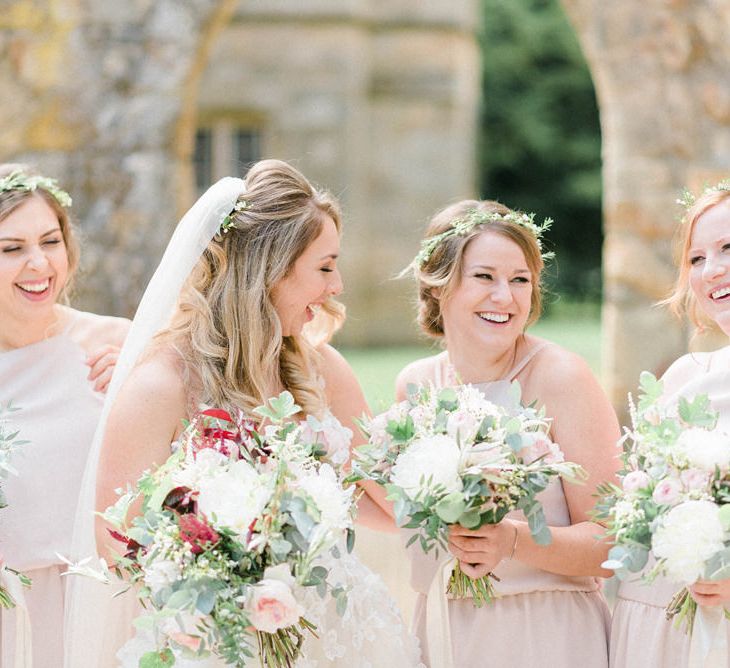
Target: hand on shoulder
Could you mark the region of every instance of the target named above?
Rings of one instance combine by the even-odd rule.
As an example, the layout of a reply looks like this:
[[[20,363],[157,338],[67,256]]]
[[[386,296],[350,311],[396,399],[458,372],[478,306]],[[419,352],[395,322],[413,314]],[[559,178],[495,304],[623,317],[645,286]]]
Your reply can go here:
[[[92,382],[95,391],[105,393],[108,388],[120,351],[131,325],[129,319],[110,316],[104,316],[91,313],[78,311],[63,307],[71,321],[70,334],[72,339],[78,343],[88,356],[86,362],[90,369],[88,379]]]

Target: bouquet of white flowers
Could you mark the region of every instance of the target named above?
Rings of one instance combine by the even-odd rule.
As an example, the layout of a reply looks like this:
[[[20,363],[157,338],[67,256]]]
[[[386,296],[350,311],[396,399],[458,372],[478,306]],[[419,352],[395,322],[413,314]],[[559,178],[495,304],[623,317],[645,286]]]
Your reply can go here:
[[[730,435],[716,428],[717,413],[712,410],[707,396],[701,394],[691,399],[681,398],[675,407],[662,405],[663,385],[652,374],[645,372],[641,374],[638,406],[631,402],[632,428],[622,437],[623,457],[622,485],[605,484],[598,488],[602,498],[596,506],[596,519],[606,524],[615,542],[603,567],[614,570],[619,579],[644,570],[651,552],[656,562],[643,576],[650,583],[659,573],[676,582],[689,585],[700,579],[730,579]],[[667,618],[677,615],[677,623],[684,621],[687,631],[691,633],[697,605],[684,586],[667,607]]]
[[[549,422],[542,412],[519,405],[519,387],[515,382],[515,410],[509,410],[488,401],[476,387],[466,385],[438,390],[428,386],[409,386],[407,400],[394,405],[387,412],[361,422],[369,442],[356,450],[351,479],[370,479],[386,488],[399,525],[416,530],[409,543],[419,540],[425,553],[437,545],[446,548],[449,525],[458,524],[469,529],[500,522],[510,511],[520,509],[526,517],[533,537],[539,544],[548,544],[551,537],[538,496],[556,476],[574,482],[585,476],[579,465],[566,462],[558,446],[549,438]],[[493,599],[494,591],[489,575],[476,581],[464,575],[457,563],[449,583],[449,592],[458,597],[471,596],[478,607]]]
[[[343,489],[338,466],[344,462],[352,433],[332,418],[295,423],[290,419],[301,410],[287,391],[256,411],[268,423],[264,429],[243,418],[217,409],[204,410],[191,421],[172,456],[160,468],[144,474],[134,490],[128,490],[102,516],[117,529],[112,534],[127,546],[114,568],[138,588],[138,596],[150,612],[135,621],[137,627],[155,636],[157,649],[142,656],[139,665],[172,666],[179,655],[194,658],[216,655],[229,665],[243,667],[249,658],[258,656],[265,667],[278,668],[293,666],[309,633],[315,634],[316,627],[306,619],[302,598],[304,588],[316,588],[320,596],[333,595],[340,613],[346,608],[346,591],[328,584],[328,570],[317,561],[327,551],[337,556],[342,537],[352,550],[352,489]],[[141,496],[143,510],[128,527],[123,523],[130,505]]]
[[[19,431],[13,428],[9,416],[19,409],[8,402],[4,407],[0,404],[0,483],[4,480],[10,475],[18,475],[17,470],[11,465],[11,459],[19,448],[29,442],[19,439]],[[20,591],[21,586],[30,587],[31,579],[16,570],[9,567],[5,564],[2,555],[0,555],[0,608],[15,608],[18,594],[12,595],[11,590]],[[0,508],[5,508],[7,504],[3,490],[0,484]]]

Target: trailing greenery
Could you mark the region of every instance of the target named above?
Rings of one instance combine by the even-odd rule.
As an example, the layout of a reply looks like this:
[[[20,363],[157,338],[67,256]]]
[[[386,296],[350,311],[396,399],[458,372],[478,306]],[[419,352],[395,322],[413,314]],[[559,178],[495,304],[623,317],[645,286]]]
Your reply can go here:
[[[553,291],[579,298],[600,297],[602,232],[601,213],[601,142],[598,110],[591,77],[574,32],[557,0],[482,0],[482,30],[480,36],[483,63],[479,147],[480,192],[483,197],[497,199],[512,207],[551,217],[556,221],[546,242],[558,255],[548,275]]]

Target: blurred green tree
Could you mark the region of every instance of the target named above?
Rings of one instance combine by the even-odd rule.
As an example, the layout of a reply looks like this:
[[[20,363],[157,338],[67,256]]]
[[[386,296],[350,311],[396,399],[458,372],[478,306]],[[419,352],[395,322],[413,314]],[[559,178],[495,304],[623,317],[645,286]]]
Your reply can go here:
[[[478,148],[479,186],[482,197],[497,199],[510,206],[554,218],[555,223],[547,238],[557,255],[547,275],[550,291],[575,299],[599,299],[601,288],[602,217],[601,212],[601,140],[598,108],[591,76],[574,32],[557,0],[482,0],[482,27],[480,38],[482,53],[482,102]]]

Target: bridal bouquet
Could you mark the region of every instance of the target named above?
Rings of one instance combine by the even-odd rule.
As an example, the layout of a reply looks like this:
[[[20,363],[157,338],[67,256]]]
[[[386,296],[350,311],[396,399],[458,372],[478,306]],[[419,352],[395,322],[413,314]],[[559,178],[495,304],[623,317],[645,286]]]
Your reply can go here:
[[[510,511],[520,509],[526,517],[533,537],[539,544],[548,544],[551,537],[538,496],[556,476],[575,482],[586,475],[578,465],[565,462],[559,447],[549,439],[549,422],[540,411],[519,405],[519,386],[515,383],[515,410],[509,410],[488,401],[476,387],[466,385],[438,390],[428,386],[408,386],[408,399],[393,406],[388,411],[361,423],[369,442],[356,450],[351,479],[370,479],[383,486],[394,503],[396,521],[401,526],[417,530],[408,544],[418,540],[426,553],[436,546],[446,547],[449,524],[459,524],[469,529],[500,522]],[[495,594],[489,575],[475,581],[462,573],[457,562],[451,576],[448,591],[457,597],[471,596],[476,607],[492,600]]]
[[[656,562],[643,576],[648,582],[661,574],[676,582],[689,585],[700,579],[724,579],[730,577],[730,434],[716,428],[717,413],[712,410],[707,396],[699,395],[690,400],[681,397],[676,407],[662,406],[663,385],[652,374],[645,372],[641,374],[638,406],[631,402],[632,428],[622,437],[623,466],[621,487],[606,483],[599,488],[601,499],[597,505],[596,519],[605,523],[615,542],[603,567],[615,570],[619,579],[644,569],[651,552]],[[677,616],[677,623],[685,622],[687,631],[691,633],[697,605],[684,586],[667,606],[667,618]]]
[[[11,465],[11,460],[16,451],[28,442],[18,438],[20,432],[11,426],[11,422],[8,415],[20,409],[13,406],[11,401],[4,406],[0,405],[0,483],[10,475],[18,475],[17,470]],[[28,577],[5,565],[3,558],[0,555],[0,608],[13,608],[16,604],[15,598],[10,590],[18,586],[30,586],[31,582]],[[0,509],[7,506],[1,483],[0,485]]]
[[[262,665],[274,668],[290,667],[299,656],[307,633],[315,634],[316,627],[306,619],[302,598],[306,588],[315,588],[320,596],[332,595],[341,614],[346,606],[346,591],[328,584],[328,570],[317,561],[326,552],[336,553],[344,535],[350,550],[352,545],[352,489],[343,489],[338,468],[346,459],[351,433],[331,417],[321,422],[313,418],[298,424],[290,420],[300,409],[287,391],[256,410],[268,425],[257,429],[251,421],[214,409],[201,411],[188,425],[175,452],[164,465],[143,475],[134,490],[129,490],[102,516],[117,529],[112,534],[127,547],[113,568],[138,587],[138,596],[149,612],[135,621],[136,627],[155,636],[158,650],[144,654],[138,666],[173,666],[178,655],[194,658],[216,655],[229,665],[241,667],[258,655]],[[141,498],[142,511],[128,527],[123,523],[130,505]]]

